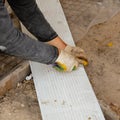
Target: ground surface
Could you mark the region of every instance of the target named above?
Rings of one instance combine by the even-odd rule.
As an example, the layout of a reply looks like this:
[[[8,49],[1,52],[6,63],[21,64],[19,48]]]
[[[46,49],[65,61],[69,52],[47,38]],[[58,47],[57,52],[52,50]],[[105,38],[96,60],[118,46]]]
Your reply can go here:
[[[103,100],[105,103],[109,105],[120,115],[120,14],[117,14],[117,15],[107,22],[95,26],[91,28],[87,35],[79,42],[78,41],[77,45],[82,47],[87,52],[89,60],[89,66],[87,67],[86,68],[87,73],[94,88],[96,94],[99,100]]]
[[[85,68],[92,84],[96,94],[99,100],[102,100],[112,108],[116,113],[120,115],[120,46],[119,48],[120,42],[120,14],[118,14],[108,21],[102,24],[97,25],[91,28],[86,35],[81,41],[77,42],[77,45],[83,48],[87,52],[89,60],[89,66]],[[0,120],[11,120],[9,119],[16,120],[41,120],[39,112],[40,114],[39,108],[33,83],[32,81],[25,81],[22,83],[18,84],[18,87],[14,90],[12,90],[6,94],[6,96],[0,98]],[[73,34],[73,37],[78,40],[80,37],[79,30],[75,24],[71,23],[74,22],[74,18],[72,22],[69,21],[69,18],[67,18],[70,25],[71,30]]]
[[[115,111],[120,117],[120,46],[120,13],[119,13],[112,18],[107,21],[100,24],[98,24],[90,28],[89,31],[86,33],[87,28],[92,20],[96,20],[97,21],[102,20],[105,16],[109,19],[112,14],[112,12],[111,12],[114,8],[111,8],[111,6],[115,6],[116,7],[115,1],[108,4],[107,5],[109,6],[108,9],[106,6],[101,15],[99,4],[100,5],[105,5],[103,0],[91,0],[93,1],[88,0],[84,1],[80,0],[81,1],[75,0],[60,0],[64,9],[65,14],[69,24],[73,37],[76,42],[77,46],[79,46],[83,48],[86,52],[88,56],[89,60],[89,66],[85,68],[89,78],[94,88],[96,94],[99,100],[103,100],[106,104],[110,106],[113,111]],[[92,18],[97,18],[95,16],[102,19],[94,19]],[[87,34],[83,37],[82,35],[85,33]],[[112,9],[109,12],[109,8]],[[108,14],[111,15],[108,17]]]
[[[9,92],[4,96],[0,98],[0,120],[41,120],[40,117],[40,113],[38,104],[36,95],[33,83],[32,81],[24,81],[23,83],[19,83],[16,89],[14,89]]]

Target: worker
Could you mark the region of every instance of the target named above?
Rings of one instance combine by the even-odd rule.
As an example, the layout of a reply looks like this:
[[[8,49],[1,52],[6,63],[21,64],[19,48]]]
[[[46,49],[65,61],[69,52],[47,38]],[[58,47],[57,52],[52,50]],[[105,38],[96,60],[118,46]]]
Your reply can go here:
[[[61,39],[58,35],[53,29],[47,21],[38,7],[35,1],[36,0],[8,0],[8,2],[11,7],[19,19],[30,32],[38,39],[37,41],[31,38],[16,28],[14,27],[6,8],[4,4],[4,0],[0,0],[0,49],[5,53],[23,58],[29,60],[39,62],[45,64],[52,64],[56,69],[64,71],[71,71],[77,68],[79,64],[83,64],[86,59],[86,56],[84,52],[81,48],[77,47],[70,46]]]

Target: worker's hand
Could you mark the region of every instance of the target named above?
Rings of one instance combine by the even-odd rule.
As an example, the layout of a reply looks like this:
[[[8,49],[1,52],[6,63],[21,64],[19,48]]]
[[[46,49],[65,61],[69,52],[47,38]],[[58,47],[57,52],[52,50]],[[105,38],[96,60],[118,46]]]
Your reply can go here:
[[[85,53],[84,50],[79,47],[75,47],[67,45],[64,50],[68,53],[74,56],[80,64],[83,64],[84,66],[88,65],[88,61]]]
[[[85,53],[84,50],[79,47],[75,47],[67,45],[60,37],[56,37],[56,38],[48,42],[47,43],[54,46],[58,48],[59,52],[62,50],[66,51],[67,53],[75,57],[75,59],[80,63],[78,64],[83,64],[84,66],[88,65],[88,61]],[[70,61],[69,59],[68,61]]]
[[[68,53],[64,50],[61,50],[61,51],[56,61],[55,62],[54,66],[53,66],[56,70],[61,71],[70,72],[77,69],[77,68],[79,64],[79,63],[74,56]]]

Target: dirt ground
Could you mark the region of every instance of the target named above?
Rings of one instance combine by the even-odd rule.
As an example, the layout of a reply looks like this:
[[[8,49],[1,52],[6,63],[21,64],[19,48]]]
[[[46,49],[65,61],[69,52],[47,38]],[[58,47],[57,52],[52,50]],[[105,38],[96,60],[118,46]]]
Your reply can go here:
[[[78,42],[77,41],[77,45],[83,48],[86,52],[88,56],[89,60],[89,66],[85,67],[86,71],[91,82],[98,99],[103,100],[106,104],[110,106],[112,110],[116,112],[119,116],[120,114],[120,46],[119,48],[120,42],[120,13],[119,13],[107,22],[93,26],[88,32],[85,37]],[[4,96],[0,97],[0,120],[41,120],[40,116],[40,112],[34,86],[32,79],[31,81],[23,81],[23,83],[19,83],[16,89],[14,89],[10,91]],[[74,34],[75,26],[72,25],[71,30],[73,34],[73,37],[78,39],[80,36],[80,34]]]
[[[2,97],[0,97],[0,120],[41,120],[40,116],[40,112],[37,99],[36,94],[34,87],[33,81],[32,80],[30,81],[23,81],[23,83],[18,83],[17,88],[10,91],[4,96]]]
[[[120,13],[119,13],[110,20],[104,23],[96,25],[97,26],[92,27],[84,38],[77,43],[77,45],[82,47],[86,52],[88,56],[89,60],[89,65],[90,66],[86,67],[86,71],[91,82],[94,88],[96,94],[99,100],[102,100],[113,109],[116,113],[120,115]]]

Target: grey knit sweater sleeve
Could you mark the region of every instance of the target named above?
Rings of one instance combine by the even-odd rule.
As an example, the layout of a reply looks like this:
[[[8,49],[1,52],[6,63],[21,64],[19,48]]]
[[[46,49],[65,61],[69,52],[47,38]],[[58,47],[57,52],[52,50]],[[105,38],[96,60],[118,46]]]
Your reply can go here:
[[[37,37],[39,41],[43,41],[44,42],[49,41],[53,39],[58,36],[57,34],[50,25],[47,21],[38,7],[35,0],[8,0],[9,3],[12,8],[18,17],[25,26],[33,35]],[[48,6],[49,8],[49,5]]]
[[[47,64],[51,64],[54,63],[58,56],[58,50],[57,48],[46,44],[42,42],[38,41],[32,39],[15,28],[14,28],[13,24],[11,20],[3,3],[2,4],[2,0],[0,0],[0,48],[4,48],[4,52],[8,54],[17,56],[26,59],[38,62]]]

